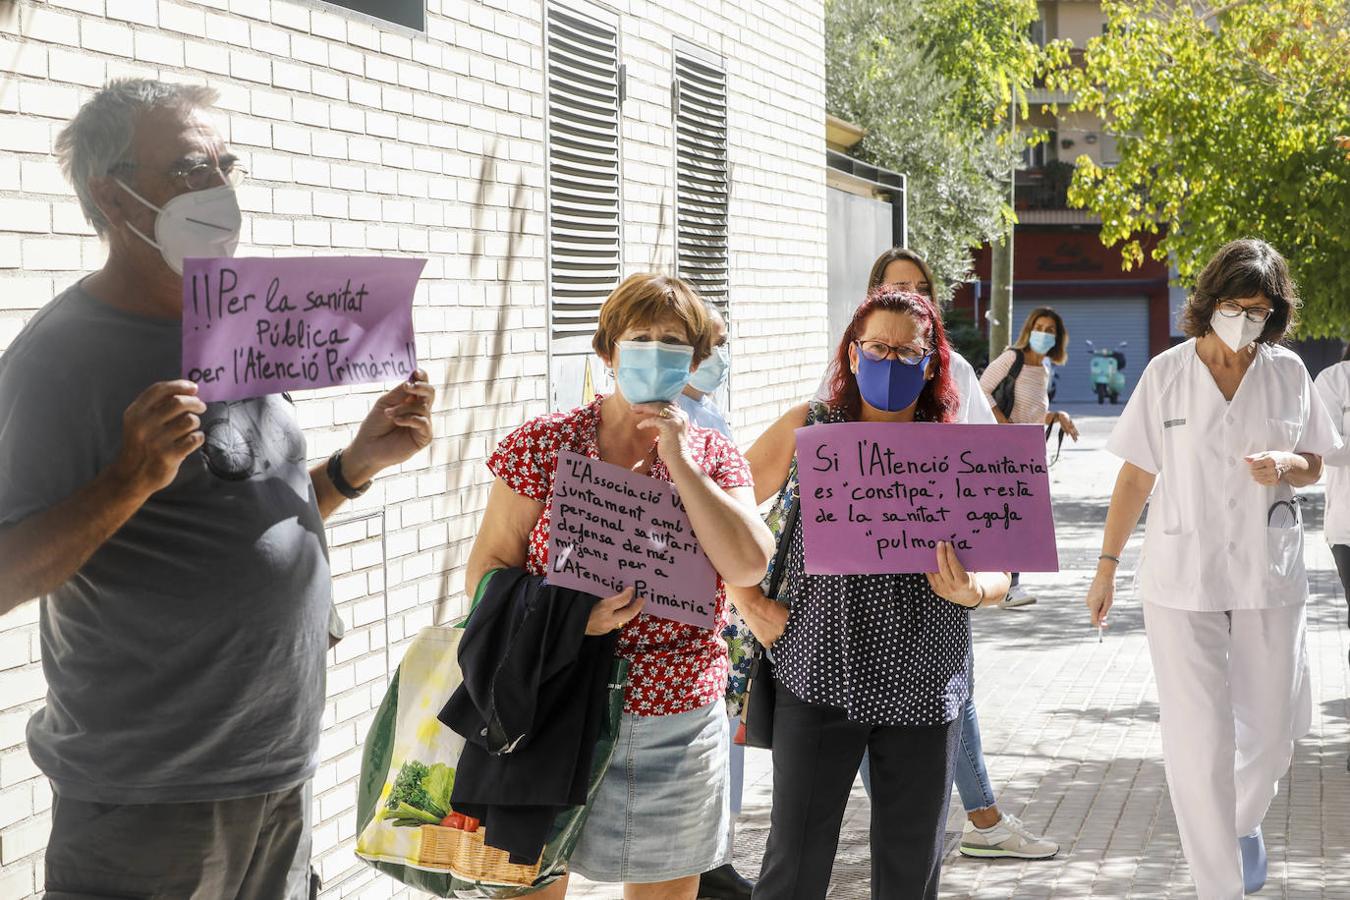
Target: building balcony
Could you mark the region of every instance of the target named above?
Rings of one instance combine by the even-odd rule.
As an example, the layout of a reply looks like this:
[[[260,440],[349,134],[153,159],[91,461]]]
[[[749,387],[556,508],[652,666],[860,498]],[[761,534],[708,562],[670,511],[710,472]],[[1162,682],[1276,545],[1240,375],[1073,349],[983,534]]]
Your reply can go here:
[[[1042,165],[1018,170],[1015,177],[1015,207],[1019,212],[1023,210],[1068,210],[1067,193],[1074,167],[1071,162],[1051,161]]]
[[[1088,211],[1069,208],[1067,201],[1067,192],[1074,168],[1072,163],[1057,161],[1051,161],[1042,165],[1018,170],[1016,174],[1015,209],[1020,225],[1085,225],[1100,224],[1100,218]]]

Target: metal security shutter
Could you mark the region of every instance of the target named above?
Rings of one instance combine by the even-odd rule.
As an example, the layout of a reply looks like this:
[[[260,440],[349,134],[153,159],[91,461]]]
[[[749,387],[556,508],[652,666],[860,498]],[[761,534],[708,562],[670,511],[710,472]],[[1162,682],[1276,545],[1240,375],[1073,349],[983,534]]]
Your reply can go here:
[[[1085,341],[1091,339],[1097,348],[1106,347],[1115,349],[1122,340],[1128,343],[1122,351],[1126,359],[1125,375],[1125,391],[1120,400],[1122,405],[1128,398],[1149,358],[1148,302],[1146,297],[1105,298],[1040,301],[1033,298],[1015,299],[1012,336],[1019,335],[1029,311],[1039,306],[1052,306],[1063,318],[1070,337],[1068,359],[1065,366],[1057,368],[1059,382],[1054,406],[1066,403],[1097,403],[1090,377],[1090,354]]]
[[[551,349],[554,354],[586,352],[597,325],[600,306],[621,278],[620,152],[620,107],[623,96],[623,71],[619,61],[617,20],[601,11],[549,2],[545,10],[547,93],[548,248]]]
[[[675,136],[676,198],[676,274],[692,283],[706,301],[714,305],[726,316],[729,310],[728,184],[726,71],[722,58],[681,41],[675,45],[672,108]]]

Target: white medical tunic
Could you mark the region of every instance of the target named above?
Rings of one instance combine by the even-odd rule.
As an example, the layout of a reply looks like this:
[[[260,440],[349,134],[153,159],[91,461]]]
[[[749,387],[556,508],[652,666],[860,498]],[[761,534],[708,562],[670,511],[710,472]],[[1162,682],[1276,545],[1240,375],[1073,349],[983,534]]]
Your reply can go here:
[[[730,427],[725,415],[709,393],[698,399],[682,393],[676,397],[677,404],[686,412],[692,425],[717,431],[729,440],[733,440]]]
[[[1334,545],[1350,545],[1350,444],[1328,455],[1323,459],[1326,466],[1326,492],[1324,530],[1327,543]],[[1319,374],[1315,385],[1343,441],[1350,439],[1350,360],[1329,367]]]
[[[1150,501],[1138,578],[1139,596],[1146,602],[1197,613],[1282,607],[1305,603],[1309,591],[1304,565],[1302,516],[1290,485],[1263,486],[1255,482],[1243,457],[1269,450],[1325,455],[1342,446],[1333,423],[1299,356],[1281,346],[1260,345],[1231,402],[1226,400],[1196,350],[1196,340],[1187,340],[1150,361],[1106,445],[1111,453],[1158,477]]]

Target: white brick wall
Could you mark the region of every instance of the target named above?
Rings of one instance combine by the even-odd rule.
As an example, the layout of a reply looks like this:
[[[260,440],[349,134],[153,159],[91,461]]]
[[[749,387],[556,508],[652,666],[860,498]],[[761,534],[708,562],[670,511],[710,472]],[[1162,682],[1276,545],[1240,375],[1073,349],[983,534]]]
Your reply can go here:
[[[307,0],[19,0],[0,4],[0,351],[56,292],[101,264],[104,253],[50,156],[55,133],[86,97],[107,78],[132,75],[207,82],[220,89],[222,129],[253,175],[240,192],[246,216],[244,253],[283,254],[391,252],[429,257],[415,307],[419,355],[440,387],[436,444],[343,511],[330,530],[335,595],[350,635],[331,655],[321,768],[315,780],[315,858],[329,897],[394,895],[394,883],[358,865],[351,852],[360,743],[403,645],[418,628],[462,613],[461,572],[490,484],[482,460],[505,431],[547,406],[541,0],[429,0],[427,33],[416,35]],[[636,271],[673,264],[673,161],[669,102],[673,40],[677,34],[726,57],[730,98],[734,419],[745,441],[814,388],[826,356],[822,1],[616,0],[630,85],[624,115],[626,269]],[[40,889],[51,793],[23,745],[24,725],[43,695],[33,603],[0,618],[0,897],[27,897]],[[376,390],[316,390],[298,404],[315,459],[346,443]]]

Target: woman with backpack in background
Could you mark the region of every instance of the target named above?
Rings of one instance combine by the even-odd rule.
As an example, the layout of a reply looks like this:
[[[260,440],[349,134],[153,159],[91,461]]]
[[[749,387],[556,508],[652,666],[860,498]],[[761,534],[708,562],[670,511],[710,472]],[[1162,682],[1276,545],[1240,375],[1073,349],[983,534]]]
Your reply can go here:
[[[1046,361],[1062,366],[1066,363],[1069,335],[1062,318],[1051,306],[1035,308],[1027,317],[1017,341],[987,366],[980,380],[997,420],[1005,424],[1033,424],[1050,427],[1056,424],[1076,442],[1078,431],[1067,411],[1050,411],[1048,389],[1050,374]],[[1020,586],[1017,572],[1013,574],[1012,588],[1002,606],[1013,607],[1036,603],[1036,597]]]

